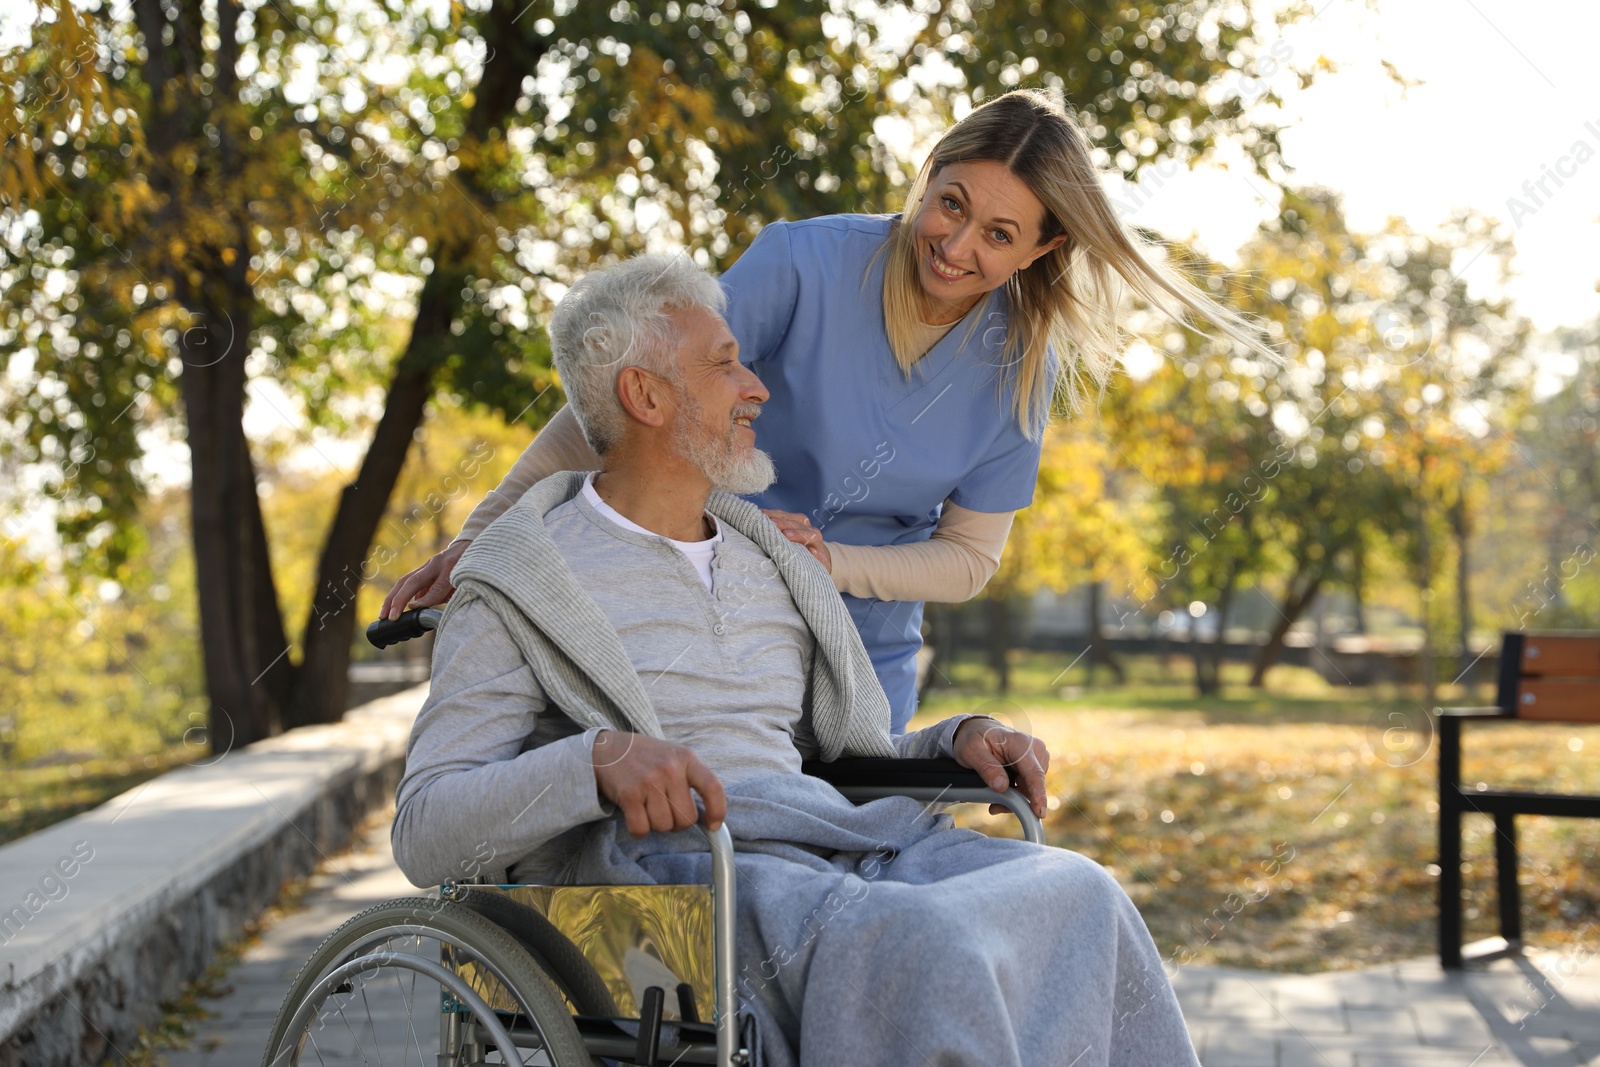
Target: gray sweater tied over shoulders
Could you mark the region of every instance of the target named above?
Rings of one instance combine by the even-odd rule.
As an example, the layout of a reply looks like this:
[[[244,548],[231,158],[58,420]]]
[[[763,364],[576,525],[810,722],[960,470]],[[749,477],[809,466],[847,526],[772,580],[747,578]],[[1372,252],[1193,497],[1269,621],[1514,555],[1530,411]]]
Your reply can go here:
[[[661,738],[662,730],[639,677],[605,615],[577,583],[543,524],[545,514],[579,493],[586,474],[563,471],[540,482],[473,542],[458,562],[452,577],[458,591],[444,617],[445,626],[458,606],[475,597],[484,601],[502,621],[551,703],[580,728],[608,728]],[[786,538],[755,505],[729,493],[713,492],[706,509],[756,543],[774,563],[817,643],[809,683],[813,733],[823,760],[845,757],[894,757],[888,703],[857,630],[825,568],[806,551]]]

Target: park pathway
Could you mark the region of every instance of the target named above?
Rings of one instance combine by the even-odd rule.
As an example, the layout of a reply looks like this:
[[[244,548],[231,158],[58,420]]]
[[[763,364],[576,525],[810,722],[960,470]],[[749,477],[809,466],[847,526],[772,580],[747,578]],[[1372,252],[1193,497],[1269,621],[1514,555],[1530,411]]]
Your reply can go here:
[[[412,886],[396,867],[389,844],[390,815],[372,821],[351,849],[324,862],[308,882],[296,908],[269,925],[223,980],[224,993],[220,998],[201,1002],[209,1014],[196,1028],[188,1049],[164,1051],[161,1055],[171,1067],[260,1067],[270,1029],[294,975],[323,939],[347,919],[370,906],[398,897],[426,894]]]
[[[1563,954],[1535,954],[1448,978],[1430,958],[1353,971],[1313,975],[1287,975],[1191,965],[1177,975],[1175,986],[1205,1067],[1564,1067],[1600,1064],[1600,954],[1576,950]],[[224,996],[203,1003],[210,1016],[198,1025],[190,1048],[163,1053],[171,1067],[258,1067],[267,1033],[294,973],[324,936],[357,911],[390,898],[418,893],[395,868],[388,844],[388,820],[380,820],[346,853],[329,860],[311,880],[298,908],[272,924],[226,977]]]

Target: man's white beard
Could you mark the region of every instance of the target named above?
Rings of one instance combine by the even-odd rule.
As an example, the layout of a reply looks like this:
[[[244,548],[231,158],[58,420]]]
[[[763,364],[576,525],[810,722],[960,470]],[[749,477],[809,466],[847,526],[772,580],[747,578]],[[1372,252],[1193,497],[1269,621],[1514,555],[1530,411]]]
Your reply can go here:
[[[674,437],[674,445],[679,453],[703,473],[716,489],[742,495],[762,492],[776,480],[776,471],[770,456],[758,448],[741,451],[735,438],[738,428],[732,424],[725,435],[697,432],[702,420],[701,406],[681,387],[679,393],[681,411]]]

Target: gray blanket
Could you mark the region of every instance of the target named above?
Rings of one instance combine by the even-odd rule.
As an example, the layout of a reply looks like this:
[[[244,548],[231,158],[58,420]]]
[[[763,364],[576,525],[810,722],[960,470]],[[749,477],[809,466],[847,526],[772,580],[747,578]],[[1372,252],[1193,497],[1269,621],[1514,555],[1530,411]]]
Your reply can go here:
[[[740,1009],[756,1019],[764,1067],[912,1064],[1063,1067],[1198,1064],[1174,996],[1146,927],[1126,894],[1099,865],[1075,853],[960,830],[906,797],[854,806],[817,778],[776,774],[730,786],[727,823],[736,843]],[[579,882],[660,884],[710,881],[710,856],[700,835],[690,832],[633,839],[619,822],[614,833],[592,836],[575,863]]]

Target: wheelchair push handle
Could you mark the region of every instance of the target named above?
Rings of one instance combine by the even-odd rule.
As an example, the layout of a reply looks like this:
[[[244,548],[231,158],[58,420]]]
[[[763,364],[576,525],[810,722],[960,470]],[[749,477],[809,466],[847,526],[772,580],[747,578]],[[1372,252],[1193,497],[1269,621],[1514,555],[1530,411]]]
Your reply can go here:
[[[439,608],[418,608],[406,611],[394,620],[380,619],[370,624],[366,630],[366,637],[371,644],[380,649],[421,636],[426,632],[436,629],[444,611]]]

